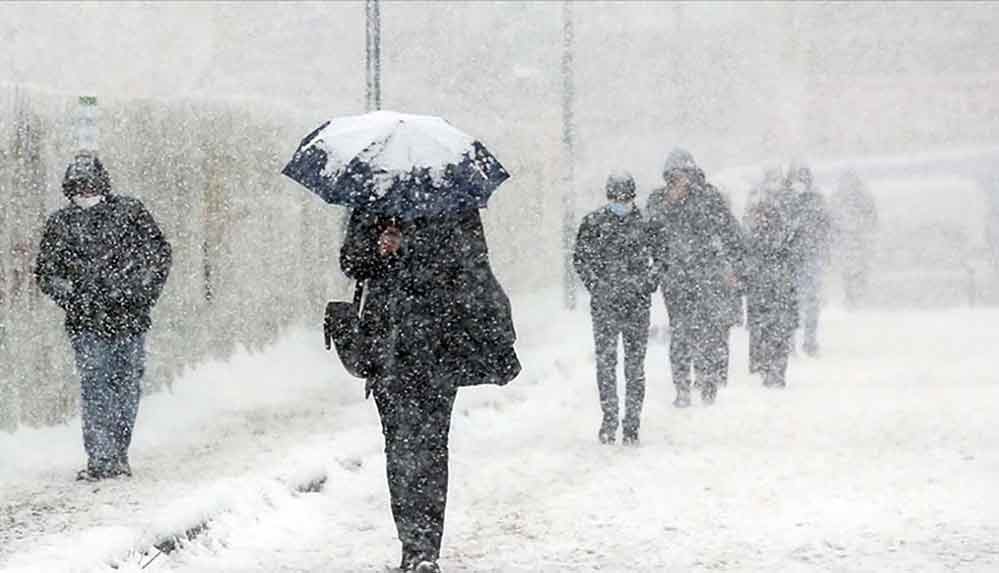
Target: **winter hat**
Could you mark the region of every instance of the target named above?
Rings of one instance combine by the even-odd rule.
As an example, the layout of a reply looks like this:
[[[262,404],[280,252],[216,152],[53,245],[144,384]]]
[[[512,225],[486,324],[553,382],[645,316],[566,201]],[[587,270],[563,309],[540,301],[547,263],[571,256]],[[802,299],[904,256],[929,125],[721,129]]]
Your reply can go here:
[[[68,198],[72,198],[82,192],[86,186],[97,190],[100,195],[108,195],[111,191],[110,177],[99,158],[91,153],[83,152],[77,154],[67,167],[62,184],[63,192]]]
[[[691,153],[684,149],[678,147],[672,150],[666,159],[663,169],[662,175],[664,180],[668,180],[671,175],[676,172],[685,172],[691,175],[697,180],[703,180],[704,176],[703,171],[697,166]]]
[[[607,198],[614,201],[630,201],[635,199],[636,195],[636,184],[634,179],[631,174],[625,171],[612,172],[608,177],[606,184],[606,190]]]

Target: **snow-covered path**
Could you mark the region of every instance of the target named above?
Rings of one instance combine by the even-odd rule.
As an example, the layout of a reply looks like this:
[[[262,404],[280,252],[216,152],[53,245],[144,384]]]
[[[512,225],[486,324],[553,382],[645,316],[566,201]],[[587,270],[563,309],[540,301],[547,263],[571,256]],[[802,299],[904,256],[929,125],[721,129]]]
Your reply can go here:
[[[587,313],[562,314],[534,300],[517,305],[526,373],[508,388],[474,388],[461,393],[453,425],[451,491],[442,567],[448,571],[999,571],[999,425],[999,381],[993,370],[998,312],[827,314],[823,359],[794,361],[787,391],[767,391],[745,373],[745,333],[734,331],[733,380],[713,408],[672,409],[665,346],[653,344],[647,363],[649,379],[641,448],[599,447],[594,437],[599,420]],[[174,397],[150,397],[140,415],[133,480],[94,489],[64,482],[80,457],[76,427],[21,434],[19,442],[0,441],[3,459],[26,452],[35,440],[45,440],[45,455],[0,472],[3,514],[31,523],[22,506],[49,499],[26,539],[3,539],[0,567],[18,571],[108,571],[138,571],[156,555],[128,554],[131,548],[147,549],[157,537],[207,520],[207,529],[177,552],[157,556],[145,571],[380,571],[397,560],[398,548],[387,503],[380,435],[373,405],[359,400],[356,382],[342,377],[305,334],[297,334],[262,356],[249,356],[194,372],[177,383]],[[293,486],[324,472],[328,479],[321,493],[298,493]]]

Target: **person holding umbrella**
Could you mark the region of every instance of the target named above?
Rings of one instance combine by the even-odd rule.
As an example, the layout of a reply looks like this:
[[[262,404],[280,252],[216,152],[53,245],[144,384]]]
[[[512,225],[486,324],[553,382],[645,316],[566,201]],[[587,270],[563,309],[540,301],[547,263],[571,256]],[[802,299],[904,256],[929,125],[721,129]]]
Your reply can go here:
[[[128,454],[139,403],[145,358],[144,336],[151,324],[150,312],[159,297],[171,267],[171,248],[155,221],[140,200],[113,194],[109,174],[95,154],[81,153],[68,165],[61,188],[71,204],[50,216],[45,227],[35,268],[36,279],[41,291],[53,299],[65,312],[65,327],[74,350],[81,379],[81,402],[84,446],[88,457],[87,467],[79,472],[77,479],[91,481],[132,474]]]
[[[521,371],[514,347],[516,337],[509,300],[492,272],[479,208],[484,207],[492,191],[509,176],[481,144],[438,118],[382,112],[334,120],[307,137],[284,173],[332,203],[353,206],[340,256],[342,270],[366,290],[360,315],[367,353],[365,373],[368,391],[374,396],[385,440],[386,467],[392,511],[402,548],[401,570],[428,573],[438,572],[448,488],[448,440],[452,410],[458,388],[483,383],[506,384]]]

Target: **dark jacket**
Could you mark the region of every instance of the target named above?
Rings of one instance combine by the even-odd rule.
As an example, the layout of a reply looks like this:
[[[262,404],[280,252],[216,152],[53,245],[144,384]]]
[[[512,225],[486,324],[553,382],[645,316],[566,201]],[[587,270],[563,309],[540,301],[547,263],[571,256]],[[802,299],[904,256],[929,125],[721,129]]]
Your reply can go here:
[[[634,308],[647,308],[650,303],[650,294],[656,287],[652,279],[648,229],[645,219],[638,209],[633,209],[623,216],[616,215],[606,206],[586,215],[579,228],[573,254],[573,264],[578,275],[591,296],[594,305],[614,304]]]
[[[361,319],[362,329],[369,338],[376,374],[373,378],[399,383],[470,385],[486,383],[506,384],[519,372],[520,366],[513,347],[516,337],[509,300],[491,271],[483,227],[477,209],[460,215],[398,223],[403,239],[400,251],[396,255],[382,256],[377,251],[378,239],[390,221],[356,209],[351,216],[340,259],[343,271],[352,279],[365,282],[367,292]]]
[[[150,214],[138,199],[106,194],[102,203],[88,209],[72,205],[59,210],[50,217],[45,227],[35,270],[36,279],[40,289],[66,311],[65,327],[70,335],[89,332],[108,337],[142,334],[151,326],[150,313],[167,279],[171,264],[171,247]]]
[[[750,328],[766,328],[767,332],[787,336],[798,326],[797,274],[803,259],[799,232],[781,209],[772,202],[765,202],[752,207],[748,217],[747,249],[748,253],[746,260],[747,314]]]
[[[832,237],[832,221],[823,197],[818,191],[810,190],[802,193],[798,200],[798,206],[796,215],[798,234],[798,247],[801,252],[803,271],[812,272],[820,272],[823,266],[829,261]]]
[[[744,244],[740,227],[720,193],[708,183],[693,188],[681,203],[668,202],[666,188],[657,188],[649,197],[647,211],[649,218],[652,254],[655,271],[661,277],[664,296],[671,313],[680,312],[694,321],[731,326],[739,321],[734,304],[737,295],[725,281],[725,274],[731,273],[738,277],[743,274]]]

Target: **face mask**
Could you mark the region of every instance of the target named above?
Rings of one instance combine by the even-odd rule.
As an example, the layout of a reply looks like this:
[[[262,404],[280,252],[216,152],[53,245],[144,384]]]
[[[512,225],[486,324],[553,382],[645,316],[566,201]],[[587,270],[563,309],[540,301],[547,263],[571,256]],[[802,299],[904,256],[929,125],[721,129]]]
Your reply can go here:
[[[611,202],[609,205],[610,210],[615,214],[619,216],[624,216],[630,211],[632,207],[631,203],[627,203]]]
[[[73,202],[78,206],[84,209],[88,209],[93,207],[101,203],[103,199],[103,195],[94,195],[92,196],[77,196],[73,198]]]

